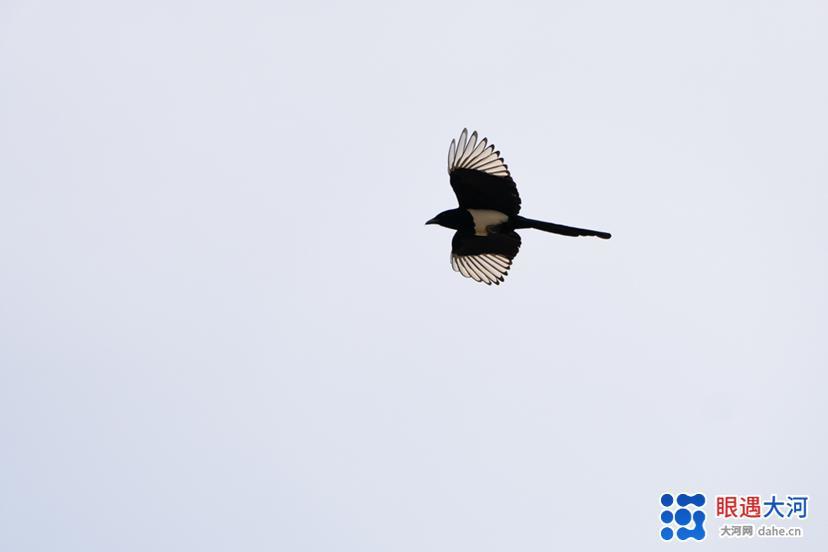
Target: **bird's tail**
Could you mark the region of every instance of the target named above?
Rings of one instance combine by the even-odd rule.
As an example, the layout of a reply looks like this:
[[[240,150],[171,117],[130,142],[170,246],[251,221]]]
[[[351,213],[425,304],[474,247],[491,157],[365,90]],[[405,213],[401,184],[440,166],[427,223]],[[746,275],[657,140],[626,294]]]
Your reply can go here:
[[[611,238],[611,234],[606,232],[579,228],[562,225],[549,222],[534,220],[518,216],[514,218],[515,228],[531,228],[567,236],[593,236],[605,239]]]

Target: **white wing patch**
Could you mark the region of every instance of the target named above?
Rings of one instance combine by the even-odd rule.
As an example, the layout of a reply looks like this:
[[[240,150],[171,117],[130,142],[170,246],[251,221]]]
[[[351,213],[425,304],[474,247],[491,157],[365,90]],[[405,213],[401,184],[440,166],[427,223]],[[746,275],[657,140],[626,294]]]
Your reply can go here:
[[[449,174],[458,169],[464,169],[475,170],[500,177],[510,176],[507,166],[493,144],[487,145],[487,137],[478,142],[478,136],[475,130],[469,137],[467,129],[463,129],[458,141],[452,140],[448,155],[448,170]]]
[[[486,236],[489,234],[488,230],[490,226],[497,226],[508,221],[509,217],[503,213],[495,210],[485,209],[466,209],[471,215],[473,220],[475,231],[475,235],[480,236]]]
[[[476,281],[489,285],[493,284],[498,285],[503,281],[511,265],[511,260],[504,255],[494,254],[466,255],[463,256],[451,254],[451,264],[454,271],[459,272],[465,277],[474,279]]]

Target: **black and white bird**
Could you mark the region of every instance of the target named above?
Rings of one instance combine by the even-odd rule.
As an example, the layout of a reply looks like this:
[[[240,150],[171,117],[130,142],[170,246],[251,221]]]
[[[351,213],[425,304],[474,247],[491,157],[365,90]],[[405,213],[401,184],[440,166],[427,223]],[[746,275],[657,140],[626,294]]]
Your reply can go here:
[[[489,285],[502,283],[522,243],[516,229],[531,228],[567,236],[594,236],[609,240],[611,233],[578,228],[526,218],[518,215],[521,203],[517,188],[503,159],[493,144],[487,144],[487,138],[478,141],[477,131],[470,134],[464,128],[458,140],[452,140],[448,154],[448,169],[451,184],[460,206],[440,213],[425,224],[436,224],[456,230],[452,240],[451,267],[465,277]]]

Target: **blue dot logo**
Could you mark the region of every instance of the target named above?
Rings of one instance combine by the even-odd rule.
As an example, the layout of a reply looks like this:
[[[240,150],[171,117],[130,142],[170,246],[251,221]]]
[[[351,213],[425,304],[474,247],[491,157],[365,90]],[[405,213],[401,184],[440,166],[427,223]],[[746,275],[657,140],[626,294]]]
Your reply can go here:
[[[659,500],[664,508],[659,516],[663,526],[660,532],[661,539],[668,541],[676,538],[681,541],[690,539],[701,540],[705,538],[704,522],[706,517],[702,508],[706,501],[704,495],[698,493],[693,495],[682,493],[675,496],[671,493],[664,493]]]

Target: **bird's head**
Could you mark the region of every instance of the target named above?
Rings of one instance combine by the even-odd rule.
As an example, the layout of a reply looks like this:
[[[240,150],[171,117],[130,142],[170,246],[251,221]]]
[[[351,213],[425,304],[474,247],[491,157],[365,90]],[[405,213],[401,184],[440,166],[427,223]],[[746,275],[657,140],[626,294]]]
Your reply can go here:
[[[426,225],[435,224],[448,228],[458,230],[473,224],[470,213],[464,209],[453,209],[451,210],[443,211],[425,223]]]

